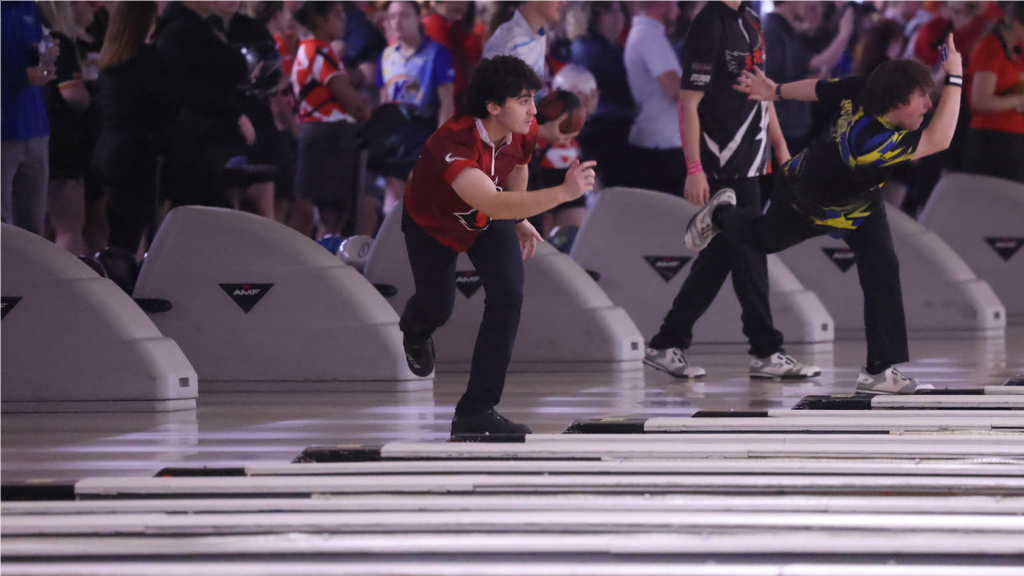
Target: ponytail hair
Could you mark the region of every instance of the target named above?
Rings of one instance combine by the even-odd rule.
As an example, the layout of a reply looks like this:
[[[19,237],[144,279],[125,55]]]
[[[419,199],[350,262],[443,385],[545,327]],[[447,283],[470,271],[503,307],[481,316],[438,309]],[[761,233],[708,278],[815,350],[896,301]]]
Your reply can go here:
[[[340,0],[305,0],[300,7],[291,14],[299,25],[311,33],[316,26],[316,17],[327,18],[331,11]]]

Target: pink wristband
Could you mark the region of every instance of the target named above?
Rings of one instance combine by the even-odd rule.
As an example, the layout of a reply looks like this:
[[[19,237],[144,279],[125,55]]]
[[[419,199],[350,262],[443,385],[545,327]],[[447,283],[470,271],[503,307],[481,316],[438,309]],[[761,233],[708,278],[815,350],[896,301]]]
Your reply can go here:
[[[687,175],[691,175],[699,173],[703,173],[703,169],[702,165],[700,161],[695,161],[693,162],[687,162]]]

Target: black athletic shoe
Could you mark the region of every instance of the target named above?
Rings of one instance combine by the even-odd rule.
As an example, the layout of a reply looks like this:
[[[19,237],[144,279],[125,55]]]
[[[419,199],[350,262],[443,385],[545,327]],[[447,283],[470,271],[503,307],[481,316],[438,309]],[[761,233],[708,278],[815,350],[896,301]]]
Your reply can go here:
[[[456,415],[452,422],[451,435],[462,434],[495,434],[516,435],[532,433],[531,429],[526,425],[513,422],[502,416],[493,409],[489,409],[488,411],[476,414],[465,416]]]
[[[405,353],[408,366],[414,375],[422,377],[428,376],[434,371],[435,357],[435,350],[432,338],[428,337],[427,339],[414,343],[403,337],[403,346]]]

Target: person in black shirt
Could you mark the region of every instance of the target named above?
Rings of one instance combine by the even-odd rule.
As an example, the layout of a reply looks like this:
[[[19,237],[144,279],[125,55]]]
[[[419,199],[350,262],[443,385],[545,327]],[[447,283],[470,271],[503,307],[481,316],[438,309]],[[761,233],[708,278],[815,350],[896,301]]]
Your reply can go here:
[[[721,190],[692,220],[687,229],[687,245],[696,250],[704,249],[719,231],[737,243],[743,243],[766,253],[778,252],[807,239],[825,234],[844,239],[855,254],[864,300],[868,363],[858,376],[857,391],[872,394],[906,394],[927,387],[901,374],[893,365],[909,359],[898,264],[879,188],[897,165],[945,150],[949,146],[957,123],[962,87],[962,62],[950,35],[946,43],[946,85],[929,127],[919,130],[931,102],[928,92],[932,84],[930,71],[919,63],[906,60],[885,62],[866,81],[860,77],[834,81],[807,80],[777,85],[758,69],[742,74],[735,88],[757,102],[790,99],[819,102],[839,112],[829,131],[819,137],[782,167],[772,204],[764,215],[755,209],[738,208],[731,190]]]
[[[151,236],[157,198],[158,158],[167,151],[169,130],[177,117],[179,106],[177,86],[173,83],[170,67],[156,48],[144,42],[155,21],[157,13],[157,2],[118,2],[111,7],[110,27],[99,58],[98,98],[100,106],[100,136],[92,159],[94,171],[98,174],[105,188],[109,226],[109,246],[121,248],[133,255],[138,250],[142,237],[148,230]]]
[[[254,176],[251,184],[246,191],[247,198],[255,203],[256,212],[265,217],[274,218],[275,181],[281,172],[287,169],[283,164],[286,153],[284,143],[276,125],[270,103],[270,96],[280,89],[283,75],[280,55],[273,37],[267,28],[267,21],[276,13],[262,14],[267,20],[260,20],[238,12],[239,4],[234,2],[218,2],[218,14],[224,20],[226,27],[226,37],[230,45],[245,57],[249,71],[244,83],[238,87],[236,96],[241,110],[252,123],[256,136],[255,142],[246,147],[244,154],[248,164],[272,168],[262,171],[263,177]]]
[[[246,81],[248,67],[242,54],[230,47],[221,31],[212,26],[213,2],[170,2],[158,20],[153,36],[157,48],[169,64],[173,79],[181,94],[181,113],[173,128],[172,150],[162,171],[161,192],[175,205],[198,205],[231,207],[225,177],[225,164],[248,143],[255,143],[256,137],[251,121],[243,114],[236,97],[236,87]]]
[[[767,173],[773,147],[779,164],[790,157],[771,102],[755,102],[731,88],[741,74],[765,62],[764,41],[756,14],[740,1],[711,2],[696,16],[685,43],[679,104],[679,123],[688,171],[683,192],[687,200],[698,205],[706,205],[710,193],[725,189],[733,190],[739,206],[757,208],[761,206],[759,176]],[[820,375],[820,369],[797,362],[782,349],[783,335],[774,327],[769,302],[769,290],[766,255],[747,246],[737,245],[724,236],[717,239],[694,260],[690,272],[658,331],[648,344],[644,363],[677,377],[694,378],[705,376],[704,370],[687,362],[683,352],[691,343],[694,324],[713,302],[729,274],[742,308],[743,331],[750,343],[750,377],[755,378],[806,378]]]
[[[91,99],[82,77],[81,61],[77,45],[77,29],[71,4],[64,2],[42,2],[39,7],[58,49],[55,78],[44,87],[50,128],[49,151],[49,182],[47,196],[47,217],[54,234],[54,242],[76,256],[86,253],[83,235],[85,216],[85,194],[84,179],[88,170],[87,111]]]

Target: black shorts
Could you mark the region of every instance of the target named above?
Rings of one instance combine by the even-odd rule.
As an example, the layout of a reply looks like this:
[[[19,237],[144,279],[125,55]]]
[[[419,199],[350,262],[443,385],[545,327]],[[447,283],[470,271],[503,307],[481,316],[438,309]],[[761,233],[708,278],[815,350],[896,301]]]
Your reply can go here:
[[[1024,134],[978,129],[971,128],[968,134],[965,156],[965,170],[971,173],[987,175],[1024,183]]]
[[[318,204],[347,205],[352,203],[355,196],[358,173],[358,159],[357,126],[349,122],[338,121],[336,122],[305,122],[299,139],[295,175],[295,191],[298,198],[306,199]]]

